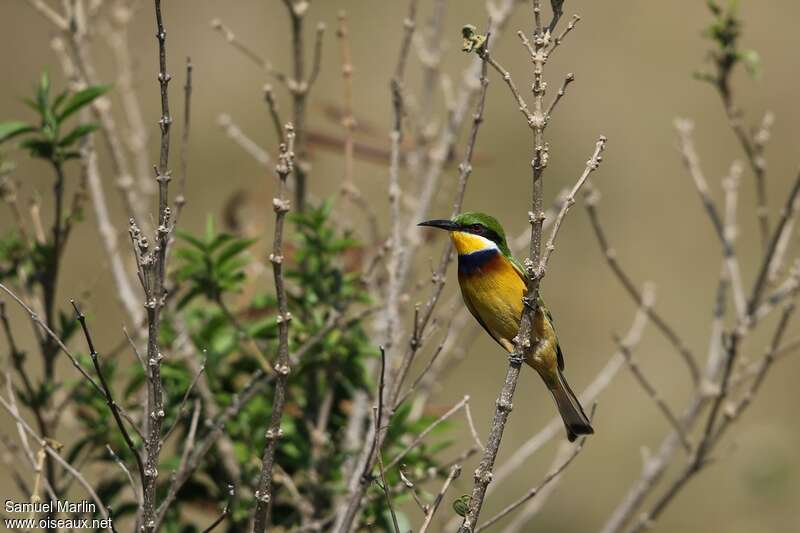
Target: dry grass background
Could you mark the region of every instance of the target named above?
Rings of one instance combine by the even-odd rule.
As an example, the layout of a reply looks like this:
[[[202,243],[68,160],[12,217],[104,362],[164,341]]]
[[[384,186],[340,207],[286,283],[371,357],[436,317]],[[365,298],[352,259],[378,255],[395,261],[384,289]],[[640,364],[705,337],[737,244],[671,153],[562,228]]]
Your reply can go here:
[[[603,193],[602,216],[619,257],[638,281],[652,280],[658,283],[658,305],[696,352],[704,353],[719,266],[719,246],[691,182],[681,166],[671,121],[678,115],[695,119],[698,148],[718,199],[720,179],[740,152],[713,89],[690,78],[700,65],[708,45],[699,35],[708,19],[703,2],[642,2],[567,0],[566,14],[579,13],[584,20],[547,69],[552,93],[567,71],[577,74],[550,130],[551,160],[545,185],[548,198],[577,178],[599,133],[610,138],[605,162],[594,178]],[[275,145],[262,97],[263,74],[225,44],[208,23],[217,16],[279,68],[289,67],[288,31],[284,8],[278,1],[173,0],[165,6],[169,27],[170,70],[176,76],[171,91],[178,99],[183,57],[191,55],[195,68],[193,122],[187,208],[182,222],[185,228],[200,229],[209,213],[219,216],[224,199],[240,188],[248,192],[254,224],[267,224],[273,181],[218,129],[215,118],[224,111],[264,146]],[[689,485],[659,523],[658,532],[786,532],[800,530],[800,423],[798,419],[800,356],[780,362],[754,405],[730,435],[717,462]],[[592,531],[598,528],[639,473],[643,446],[655,446],[669,426],[625,369],[600,400],[595,426],[597,430],[530,531]],[[572,385],[581,389],[613,353],[612,332],[624,333],[635,309],[602,260],[584,212],[578,205],[568,218],[542,290],[557,320]],[[800,114],[796,49],[800,3],[789,0],[743,2],[744,44],[760,52],[765,70],[757,83],[739,71],[734,84],[749,121],[758,120],[765,109],[778,116],[768,150],[770,204],[776,207],[799,163]],[[484,126],[477,147],[485,162],[475,169],[464,207],[494,213],[513,235],[525,226],[530,186],[528,132],[499,79],[492,72]],[[356,113],[388,132],[391,112],[388,81],[398,45],[406,2],[382,0],[329,0],[314,2],[308,22],[323,21],[334,29],[338,9],[348,9],[354,50]],[[49,47],[51,28],[22,1],[0,4],[0,64],[5,78],[0,90],[0,119],[27,118],[18,98],[27,94],[44,66],[62,83],[59,67]],[[62,298],[91,292],[87,302],[98,321],[96,335],[101,346],[116,344],[123,315],[108,292],[114,290],[92,223],[78,228],[65,259]],[[479,431],[485,434],[505,369],[505,358],[488,338],[483,336],[444,381],[437,402],[444,406],[470,393]],[[135,80],[150,127],[152,160],[156,158],[158,103],[152,13],[142,8],[131,27],[136,59]],[[638,359],[676,411],[682,409],[689,387],[685,369],[671,348],[651,327],[637,351]],[[523,372],[499,462],[553,415],[553,407],[533,372]],[[309,126],[334,133],[340,128],[324,116],[323,106],[341,101],[341,83],[334,31],[327,31],[321,78],[312,95]],[[456,78],[469,59],[459,51],[459,28],[466,23],[484,24],[482,0],[451,0],[446,22],[449,45],[442,68]],[[752,177],[746,173],[742,182],[739,247],[745,279],[751,281],[759,254]],[[485,516],[541,479],[556,448],[553,444],[528,463],[487,504]],[[317,152],[310,187],[319,197],[336,191],[343,167],[340,156]],[[386,167],[360,162],[354,178],[378,209],[385,208]],[[527,55],[516,39],[507,35],[492,50],[522,85],[529,85]],[[47,197],[50,177],[43,165],[15,154],[20,179]],[[448,213],[455,169],[446,178],[436,215]],[[98,65],[104,80],[114,79],[110,54],[98,54]],[[508,29],[529,28],[529,11],[521,8]],[[755,356],[763,351],[764,337],[751,338],[743,353]],[[471,476],[463,475],[451,496],[469,491]],[[0,228],[10,227],[7,212],[1,212]],[[786,338],[797,336],[796,322]],[[12,496],[6,484],[0,498]],[[125,219],[117,204],[117,223]]]

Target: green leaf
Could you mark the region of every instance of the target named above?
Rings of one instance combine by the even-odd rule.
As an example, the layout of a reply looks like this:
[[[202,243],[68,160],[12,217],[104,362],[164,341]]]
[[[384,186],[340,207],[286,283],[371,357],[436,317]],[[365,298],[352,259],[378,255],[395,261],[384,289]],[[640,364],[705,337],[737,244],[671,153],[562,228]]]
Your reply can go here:
[[[18,135],[31,132],[36,130],[36,128],[24,122],[6,122],[4,123],[0,123],[0,143],[1,143]]]
[[[70,145],[85,136],[98,129],[99,125],[92,123],[86,123],[78,126],[71,131],[58,142],[58,147],[65,147]]]
[[[76,93],[69,97],[64,105],[64,109],[57,116],[59,122],[63,122],[67,118],[99,97],[106,93],[111,89],[111,85],[97,85],[88,87]]]
[[[39,87],[37,89],[37,95],[36,95],[38,107],[40,111],[47,108],[47,103],[49,95],[50,87],[50,82],[48,73],[45,70],[41,75]]]
[[[64,101],[69,94],[69,90],[64,90],[55,98],[52,107],[53,112],[57,112],[57,111],[59,107]]]
[[[740,52],[739,57],[743,62],[747,71],[753,79],[758,80],[761,76],[761,61],[759,53],[753,49],[745,49]]]
[[[462,51],[469,53],[476,51],[481,54],[486,41],[486,36],[478,33],[477,28],[473,25],[468,24],[462,27],[462,36],[463,38]]]
[[[720,15],[721,13],[721,9],[720,7],[715,0],[708,0],[707,5],[712,14],[716,15]]]
[[[237,239],[232,242],[220,250],[216,262],[217,266],[221,266],[251,246],[256,241],[253,239]]]
[[[42,110],[40,108],[37,102],[29,98],[22,98],[21,101],[27,106],[33,110],[40,114],[42,114]]]
[[[54,146],[51,142],[41,139],[32,138],[34,139],[27,139],[20,143],[20,147],[21,147],[30,151],[32,156],[45,159],[51,158],[54,152]]]
[[[214,221],[213,217],[209,215],[206,222],[206,241],[211,243],[214,239],[215,235],[215,230]]]
[[[464,494],[453,501],[452,505],[454,510],[456,514],[462,517],[466,516],[468,512],[471,499],[471,495]]]
[[[176,235],[181,239],[186,241],[197,248],[201,250],[206,250],[206,245],[201,240],[195,237],[189,233],[183,230],[176,230]]]
[[[195,286],[182,296],[177,305],[177,309],[182,309],[196,297],[204,293],[202,287]]]

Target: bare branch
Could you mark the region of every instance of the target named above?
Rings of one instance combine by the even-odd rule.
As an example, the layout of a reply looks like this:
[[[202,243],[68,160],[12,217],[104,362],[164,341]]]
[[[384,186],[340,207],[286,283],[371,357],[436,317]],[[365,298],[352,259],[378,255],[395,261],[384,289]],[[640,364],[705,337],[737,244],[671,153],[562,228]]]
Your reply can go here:
[[[692,178],[699,193],[704,207],[707,212],[723,248],[723,255],[730,279],[736,310],[740,321],[745,317],[746,305],[738,260],[731,241],[727,237],[722,219],[711,197],[707,183],[699,163],[692,136],[693,124],[687,120],[675,120],[675,126],[679,136],[681,154],[685,165]]]
[[[183,125],[181,139],[180,153],[181,173],[178,185],[178,190],[175,199],[176,210],[175,217],[175,224],[177,225],[182,210],[186,202],[185,193],[188,176],[187,163],[187,156],[189,139],[191,122],[191,111],[192,79],[193,67],[190,56],[186,58],[186,78],[184,88],[184,102]]]
[[[446,412],[433,422],[415,437],[413,441],[387,464],[386,468],[389,469],[396,465],[411,451],[424,440],[425,437],[439,425],[468,404],[470,398],[467,394],[458,402]]]
[[[467,419],[469,428],[474,441],[479,449],[485,450],[485,447],[481,441],[475,426],[471,412],[470,406],[468,402],[464,406],[465,415]]]
[[[236,38],[235,34],[219,19],[216,18],[211,21],[211,27],[219,32],[226,41],[245,57],[262,69],[270,76],[284,84],[288,83],[287,77],[282,73],[275,70],[270,62],[260,56],[249,47]]]
[[[545,487],[550,483],[557,479],[579,454],[582,450],[587,437],[582,437],[574,447],[571,455],[553,470],[545,476],[545,477],[537,486],[532,488],[524,495],[512,503],[508,505],[495,515],[475,528],[475,533],[477,533],[489,527],[534,497]],[[593,418],[594,408],[590,417]]]
[[[381,450],[377,450],[377,460],[379,467],[379,471],[381,484],[391,516],[395,533],[401,533],[393,503],[386,478],[384,465]],[[373,408],[373,412],[375,421],[375,433],[377,436],[380,432],[380,415],[382,404],[377,407]],[[381,390],[383,386],[383,378],[381,381]],[[385,372],[385,363],[382,368]]]
[[[590,181],[586,186],[584,192],[584,204],[587,210],[592,227],[601,249],[603,255],[612,271],[639,308],[643,305],[643,298],[636,285],[619,263],[615,249],[611,247],[599,219],[597,208],[601,195]],[[694,355],[672,326],[654,309],[648,310],[648,316],[656,327],[673,346],[684,361],[695,384],[700,383],[700,371]]]
[[[276,138],[280,141],[283,137],[283,122],[280,117],[277,103],[274,92],[271,85],[264,85],[264,96],[270,116],[272,124],[275,130]]]
[[[72,364],[79,372],[92,386],[99,394],[103,395],[103,390],[97,383],[80,364],[76,358],[60,339],[35,312],[12,291],[0,282],[0,288],[5,292],[25,310],[35,324],[37,324],[67,356],[70,360]]]
[[[326,27],[324,23],[318,23],[316,30],[316,35],[314,49],[314,54],[312,60],[312,67],[307,81],[305,90],[308,91],[313,86],[317,79],[321,70],[322,54],[322,46],[324,34]]]
[[[600,136],[596,144],[594,152],[588,161],[582,174],[571,190],[554,221],[552,227],[550,236],[546,244],[544,253],[538,267],[541,272],[545,270],[551,255],[555,248],[555,240],[562,223],[569,209],[575,202],[575,197],[586,182],[590,174],[597,169],[602,160],[602,152],[604,151],[607,140],[604,136]]]
[[[789,227],[789,222],[796,209],[800,208],[800,171],[798,173],[788,195],[786,203],[781,212],[777,227],[773,233],[768,245],[764,261],[761,265],[754,287],[747,306],[749,315],[751,316],[759,303],[768,281],[768,275],[771,264],[778,250],[778,246]]]
[[[95,371],[99,379],[102,390],[102,394],[122,436],[128,448],[133,455],[136,461],[141,483],[144,485],[145,479],[144,466],[139,452],[133,442],[121,417],[120,409],[113,397],[113,395],[103,375],[97,352],[87,325],[85,315],[83,314],[75,301],[70,301],[75,311],[77,319],[80,323],[90,354]]]
[[[278,197],[273,199],[273,208],[276,219],[272,252],[269,257],[272,264],[278,308],[278,333],[279,337],[277,358],[274,367],[277,375],[272,406],[272,411],[269,426],[266,433],[267,442],[262,459],[262,467],[255,496],[257,502],[253,517],[254,522],[253,533],[263,533],[267,530],[269,510],[271,506],[273,466],[278,443],[281,436],[280,422],[282,417],[290,368],[289,351],[289,324],[292,317],[288,310],[288,304],[283,275],[283,233],[286,214],[289,210],[289,202],[285,197],[287,177],[294,171],[294,154],[295,130],[291,124],[287,124],[285,131],[285,144],[281,144],[279,159],[276,169],[279,179]]]
[[[426,514],[425,519],[418,533],[426,533],[444,497],[452,482],[460,476],[461,472],[461,465],[454,465],[451,469],[441,488],[429,510]]]
[[[520,324],[509,359],[505,378],[496,403],[496,407],[482,460],[474,474],[474,482],[467,512],[459,529],[459,533],[472,533],[477,526],[479,517],[507,421],[512,408],[512,403],[521,367],[525,358],[531,355],[535,344],[534,321],[539,311],[539,286],[545,271],[541,266],[546,264],[549,253],[543,259],[541,251],[542,227],[545,218],[543,204],[543,175],[549,159],[549,148],[544,138],[545,118],[544,97],[546,84],[543,77],[543,72],[547,59],[549,32],[544,32],[541,23],[541,0],[532,0],[536,26],[533,37],[531,59],[533,66],[533,81],[531,88],[533,95],[533,111],[529,111],[513,85],[509,74],[502,67],[492,66],[500,72],[514,95],[527,122],[532,131],[533,152],[531,161],[532,177],[531,208],[528,216],[531,229],[529,251],[525,266],[529,278],[523,300],[524,309]],[[488,56],[488,49],[482,48],[481,55]]]
[[[629,368],[636,379],[648,395],[653,400],[680,437],[682,443],[687,452],[691,452],[692,446],[677,417],[651,383],[633,358],[630,347],[621,339],[615,335],[614,339],[624,357]],[[652,307],[655,301],[655,295],[654,286],[647,284],[642,292],[643,296],[643,310],[645,314],[648,309]]]
[[[193,452],[187,459],[185,468],[181,472],[177,472],[170,484],[167,494],[158,509],[158,515],[157,524],[163,522],[164,516],[175,499],[178,492],[195,471],[212,447],[222,436],[226,423],[238,415],[241,411],[260,391],[272,376],[265,375],[263,371],[259,369],[253,375],[250,380],[234,398],[230,405],[211,423],[211,430],[194,447]]]
[[[112,458],[117,464],[126,476],[135,498],[138,505],[142,505],[142,499],[141,492],[138,488],[129,469],[117,454],[113,450],[109,444],[106,444],[106,448]]]
[[[230,513],[230,507],[235,495],[235,489],[234,485],[228,485],[228,497],[226,501],[226,504],[221,514],[206,528],[201,533],[209,533],[215,529]]]
[[[415,502],[422,512],[423,514],[427,514],[429,507],[428,505],[423,503],[420,498],[417,492],[415,485],[408,477],[404,469],[404,465],[401,465],[398,469],[398,473],[401,480],[404,486],[409,489]]]
[[[533,128],[535,121],[534,116],[518,89],[512,78],[510,73],[500,64],[493,58],[487,48],[480,57],[492,67],[496,70],[508,87],[520,111],[524,116],[529,127]]]
[[[560,46],[566,36],[574,29],[577,24],[581,19],[579,15],[576,14],[572,16],[570,21],[561,34],[553,38],[552,39],[552,44],[547,52],[547,56],[550,57],[556,48]]]
[[[120,302],[125,309],[134,327],[138,328],[144,319],[144,314],[131,285],[131,279],[121,256],[118,244],[118,233],[111,221],[97,161],[97,157],[91,137],[81,150],[81,162],[84,167],[86,174],[95,216],[102,244],[110,265],[110,269],[117,288],[117,296]]]
[[[555,97],[547,109],[545,116],[548,123],[554,110],[560,101],[566,93],[566,90],[570,83],[571,83],[575,80],[574,73],[568,73],[563,82]]]
[[[162,442],[166,442],[175,429],[179,424],[180,420],[185,412],[185,408],[189,397],[203,374],[205,370],[206,361],[205,357],[199,368],[195,370],[195,375],[186,390],[178,406],[173,425],[163,435]]]
[[[249,137],[236,125],[228,114],[219,114],[217,122],[231,140],[235,142],[249,155],[255,159],[262,167],[268,168],[272,160],[268,153],[264,150],[254,141]]]
[[[109,517],[106,506],[102,502],[94,489],[84,476],[68,462],[60,456],[58,452],[53,448],[48,440],[42,439],[21,417],[12,407],[4,397],[0,394],[0,404],[18,424],[22,427],[27,434],[37,441],[42,449],[59,464],[83,486],[86,491],[98,507],[98,511],[104,519]],[[114,530],[109,526],[109,530]]]
[[[166,38],[161,8],[161,0],[155,0],[156,37],[158,42],[159,71],[157,76],[160,90],[161,115],[159,122],[161,135],[158,165],[155,170],[158,187],[158,210],[154,249],[150,252],[135,223],[132,224],[131,233],[138,247],[137,264],[145,295],[148,327],[147,356],[147,403],[145,415],[148,419],[145,446],[145,456],[143,490],[143,504],[141,508],[140,521],[143,533],[152,533],[155,529],[157,514],[157,498],[156,487],[160,454],[162,449],[161,430],[165,414],[163,402],[163,384],[161,376],[161,364],[163,357],[159,340],[161,325],[161,311],[165,303],[166,289],[165,285],[167,252],[172,225],[172,211],[169,206],[168,187],[171,177],[169,169],[170,129],[172,122],[169,109],[168,86],[171,76],[167,73]]]
[[[27,3],[42,16],[54,25],[58,29],[65,32],[68,30],[68,25],[67,20],[50,7],[44,0],[27,0]]]

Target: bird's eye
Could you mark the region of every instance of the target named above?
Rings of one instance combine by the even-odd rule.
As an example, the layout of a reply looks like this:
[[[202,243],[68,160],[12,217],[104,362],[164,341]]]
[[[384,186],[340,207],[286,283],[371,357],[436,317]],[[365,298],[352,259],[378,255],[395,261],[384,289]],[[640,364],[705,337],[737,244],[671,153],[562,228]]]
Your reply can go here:
[[[480,224],[472,224],[470,227],[471,230],[476,231],[481,231],[482,227]]]

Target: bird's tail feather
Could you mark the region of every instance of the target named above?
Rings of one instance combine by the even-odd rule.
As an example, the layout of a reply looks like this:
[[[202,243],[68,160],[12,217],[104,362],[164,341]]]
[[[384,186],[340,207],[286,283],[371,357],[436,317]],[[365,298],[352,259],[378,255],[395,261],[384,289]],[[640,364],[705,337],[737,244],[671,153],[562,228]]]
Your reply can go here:
[[[568,439],[571,443],[580,435],[586,435],[594,433],[591,423],[582,408],[579,401],[569,386],[561,371],[557,371],[558,378],[550,390],[555,400],[557,407],[562,418],[566,429]]]

